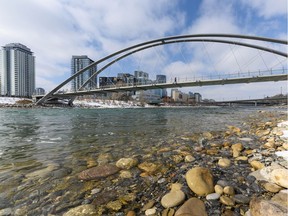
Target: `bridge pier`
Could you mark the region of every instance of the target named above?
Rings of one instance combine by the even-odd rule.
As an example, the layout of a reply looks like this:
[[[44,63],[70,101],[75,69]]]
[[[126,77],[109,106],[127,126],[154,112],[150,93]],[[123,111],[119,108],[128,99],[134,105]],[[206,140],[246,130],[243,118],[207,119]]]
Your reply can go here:
[[[254,101],[254,106],[257,107],[257,101]]]

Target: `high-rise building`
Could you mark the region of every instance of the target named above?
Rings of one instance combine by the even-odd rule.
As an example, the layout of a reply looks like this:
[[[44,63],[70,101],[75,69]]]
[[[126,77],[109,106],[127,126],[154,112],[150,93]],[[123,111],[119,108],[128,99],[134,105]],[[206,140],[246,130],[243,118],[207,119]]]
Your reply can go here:
[[[29,48],[19,43],[12,43],[2,47],[0,54],[0,87],[1,95],[27,97],[31,97],[35,89],[35,58],[33,54]]]
[[[80,55],[82,56],[72,56],[71,65],[71,75],[73,75],[79,71],[79,70],[83,69],[93,63],[94,61],[89,58],[85,55]],[[71,90],[74,91],[78,90],[92,75],[93,73],[97,71],[97,66],[93,67],[94,68],[89,69],[80,75],[73,79],[71,86]],[[88,82],[87,85],[85,85],[84,89],[89,89],[96,88],[97,86],[97,78],[96,76]]]

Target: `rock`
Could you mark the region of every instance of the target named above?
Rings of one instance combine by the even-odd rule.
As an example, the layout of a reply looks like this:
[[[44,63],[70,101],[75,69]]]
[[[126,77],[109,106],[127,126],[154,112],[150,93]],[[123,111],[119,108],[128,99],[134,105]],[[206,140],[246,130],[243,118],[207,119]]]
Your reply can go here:
[[[235,193],[234,188],[230,186],[226,186],[225,188],[224,186],[223,192],[228,195],[233,196]]]
[[[220,198],[220,202],[225,205],[231,206],[235,205],[235,203],[234,199],[229,198],[231,197],[221,196]]]
[[[273,182],[283,187],[288,188],[288,170],[286,169],[276,169],[271,172],[271,178]]]
[[[210,193],[212,194],[208,194],[206,197],[206,200],[216,200],[220,198],[220,194],[216,193]]]
[[[188,155],[186,156],[185,157],[185,162],[187,163],[192,162],[196,160],[192,155]]]
[[[237,159],[235,160],[240,161],[247,161],[249,159],[245,156],[240,156],[235,158]]]
[[[180,155],[173,155],[172,158],[173,161],[177,164],[183,161],[183,157]]]
[[[122,205],[121,201],[117,200],[116,201],[112,201],[107,204],[106,207],[111,210],[115,211],[119,211],[122,207]]]
[[[271,176],[271,172],[276,169],[282,169],[283,167],[276,163],[272,163],[271,166],[266,167],[259,170],[253,172],[248,175],[254,176],[258,181],[264,180],[265,181],[272,182]]]
[[[209,155],[217,155],[219,151],[220,150],[214,149],[210,149],[206,150],[206,153]]]
[[[270,216],[274,215],[281,216],[287,216],[288,210],[287,208],[272,201],[262,199],[258,198],[253,198],[250,202],[249,207],[250,205],[250,211],[252,216]]]
[[[171,191],[163,196],[161,200],[161,205],[166,208],[170,208],[173,207],[178,206],[178,205],[183,203],[185,199],[185,195],[183,191],[181,191],[181,188],[182,186],[183,185],[175,183],[177,184],[173,184],[171,188]]]
[[[145,212],[145,216],[152,216],[156,215],[156,207],[153,208],[149,209],[148,208]]]
[[[128,211],[126,215],[127,216],[136,216],[136,213],[133,211]]]
[[[155,173],[157,171],[158,167],[156,164],[149,162],[144,162],[138,165],[138,167],[139,169],[148,173],[151,174]]]
[[[162,212],[161,216],[174,216],[175,212],[176,211],[172,208],[168,208],[170,209],[164,209]]]
[[[119,176],[121,178],[132,178],[132,173],[130,171],[126,170],[121,170]]]
[[[233,152],[233,157],[237,157],[241,154],[240,153],[243,149],[243,145],[240,143],[236,143],[238,144],[233,144],[231,147],[231,148]]]
[[[95,209],[94,205],[90,204],[85,204],[87,205],[82,205],[71,209],[67,212],[62,215],[65,216],[90,216],[90,215],[92,216],[97,215],[97,211]]]
[[[116,163],[116,166],[121,169],[126,169],[128,170],[137,165],[137,163],[138,163],[136,159],[132,158],[123,158],[119,159]]]
[[[220,160],[219,158],[218,165],[221,167],[226,168],[230,166],[231,165],[231,161],[229,159],[225,158],[221,158]]]
[[[223,187],[217,184],[216,184],[214,188],[215,192],[220,195],[224,194],[223,193]]]
[[[262,185],[266,191],[273,192],[271,193],[276,193],[283,189],[283,188],[279,186],[276,184],[268,182],[263,183]]]
[[[221,180],[221,179],[217,181],[217,185],[219,185],[224,188],[224,187],[229,186],[229,183],[227,181],[223,180]]]
[[[186,174],[186,180],[189,187],[194,193],[201,196],[209,194],[214,192],[213,177],[209,169],[201,167],[197,167],[190,169]]]
[[[288,207],[288,190],[286,189],[287,190],[282,190],[277,194],[273,196],[271,200],[283,206]]]
[[[82,180],[87,180],[98,179],[106,177],[114,174],[118,172],[119,170],[119,168],[114,165],[106,164],[104,165],[102,165],[95,167],[90,168],[81,172],[78,176],[79,179]]]
[[[12,209],[10,208],[4,208],[6,209],[1,209],[0,211],[0,215],[3,216],[8,216],[12,215]]]
[[[258,170],[263,168],[266,166],[264,164],[256,160],[252,161],[251,160],[250,165],[256,170]]]
[[[154,206],[155,202],[154,200],[151,200],[143,206],[141,210],[143,211],[147,211],[145,210],[152,208]]]
[[[233,197],[236,203],[244,204],[248,204],[250,202],[250,198],[244,195],[240,194],[237,194]]]
[[[109,153],[103,153],[99,155],[97,159],[98,164],[101,165],[107,164],[113,160],[113,158],[111,154]]]
[[[195,198],[191,198],[188,200],[176,211],[175,216],[207,216],[207,211],[206,213],[204,202],[199,199]]]

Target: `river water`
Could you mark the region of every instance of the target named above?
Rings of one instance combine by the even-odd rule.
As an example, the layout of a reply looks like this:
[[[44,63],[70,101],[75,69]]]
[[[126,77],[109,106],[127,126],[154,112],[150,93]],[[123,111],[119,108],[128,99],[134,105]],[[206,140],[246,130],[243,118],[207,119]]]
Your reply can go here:
[[[46,197],[51,191],[51,185],[68,176],[74,176],[87,167],[84,162],[88,157],[95,158],[104,153],[112,153],[115,161],[123,157],[145,154],[150,149],[158,144],[171,140],[178,136],[207,131],[224,131],[228,125],[240,126],[245,119],[256,114],[260,108],[231,108],[209,107],[188,107],[184,108],[145,108],[123,109],[94,109],[62,108],[32,109],[0,108],[0,209],[11,208],[12,211],[26,207],[26,211],[30,211],[29,206],[33,205],[34,210],[36,206],[47,207],[46,212],[50,211],[41,196]],[[38,196],[35,202],[33,194]],[[38,191],[41,184],[42,191]],[[48,187],[46,191],[43,186]]]

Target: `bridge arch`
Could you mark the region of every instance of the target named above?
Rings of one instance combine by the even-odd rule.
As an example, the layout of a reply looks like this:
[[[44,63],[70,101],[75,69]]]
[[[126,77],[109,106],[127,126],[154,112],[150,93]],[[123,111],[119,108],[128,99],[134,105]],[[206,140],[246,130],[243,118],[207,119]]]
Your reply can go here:
[[[124,58],[134,53],[153,47],[158,46],[175,43],[192,42],[211,42],[231,44],[248,47],[273,53],[287,58],[288,54],[280,51],[269,48],[248,43],[244,43],[236,41],[226,40],[213,39],[213,37],[220,38],[234,38],[245,39],[275,43],[288,45],[288,41],[278,39],[262,37],[245,35],[225,34],[197,34],[195,35],[182,35],[162,38],[141,43],[131,46],[113,53],[94,62],[88,66],[80,70],[60,84],[38,101],[36,104],[41,104],[51,97],[55,93],[59,90],[65,85],[71,81],[76,77],[83,73],[87,70],[109,59],[124,53],[126,53],[117,58],[112,60],[104,66],[99,70],[92,74],[92,76],[79,88],[83,88],[88,82],[91,79],[100,73],[105,69],[111,65]],[[199,39],[193,39],[197,37]]]

